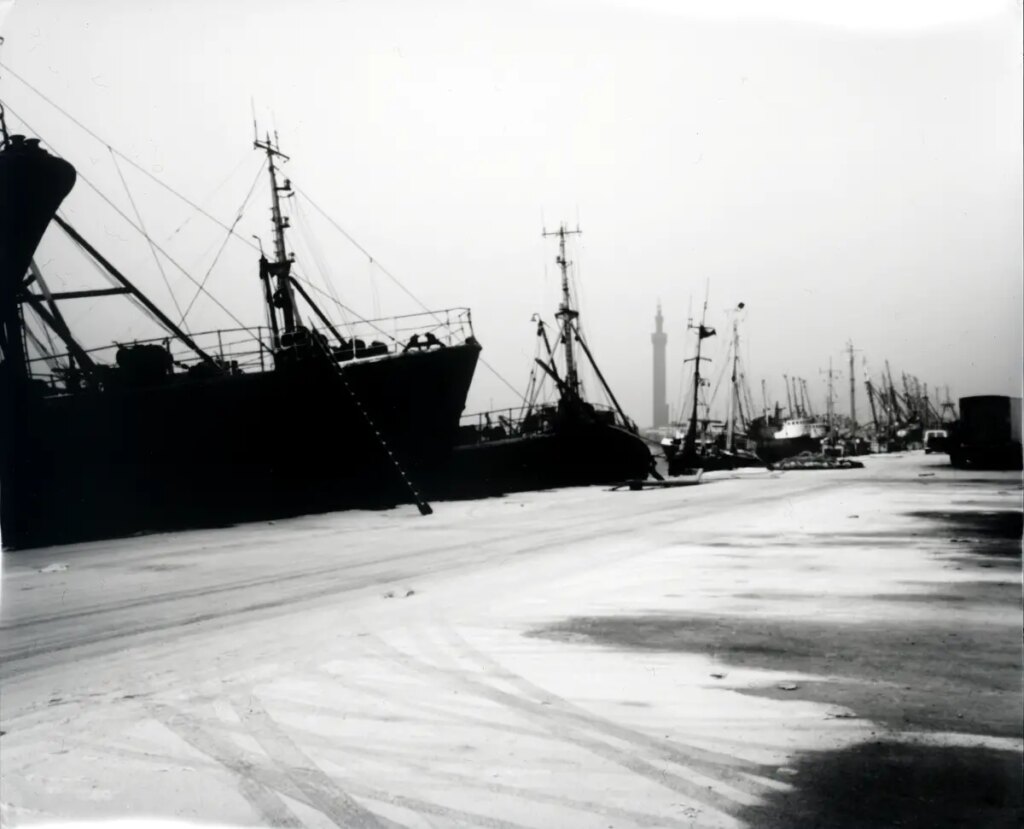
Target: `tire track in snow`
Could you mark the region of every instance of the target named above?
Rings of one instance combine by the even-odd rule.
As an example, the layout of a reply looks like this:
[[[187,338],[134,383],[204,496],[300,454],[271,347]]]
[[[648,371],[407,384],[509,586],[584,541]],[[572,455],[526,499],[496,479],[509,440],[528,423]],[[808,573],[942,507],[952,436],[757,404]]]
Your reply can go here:
[[[281,725],[275,721],[256,696],[251,694],[244,697],[237,695],[232,699],[232,705],[250,735],[254,737],[269,757],[307,796],[311,805],[341,827],[356,829],[370,829],[393,824],[380,818],[363,807],[338,786],[292,739]]]
[[[633,744],[665,760],[696,769],[703,774],[713,776],[728,784],[746,787],[752,782],[750,776],[777,766],[763,766],[735,756],[684,744],[670,744],[643,732],[595,715],[580,706],[537,685],[512,671],[489,655],[475,648],[450,625],[440,629],[448,642],[460,654],[483,669],[486,676],[498,679],[514,688],[526,698],[542,703],[569,720],[599,733]],[[765,774],[766,783],[758,789],[773,788],[774,780]]]
[[[261,823],[274,827],[303,827],[303,823],[284,802],[276,791],[277,787],[269,788],[253,776],[255,764],[243,758],[240,750],[218,740],[202,729],[189,715],[165,704],[154,703],[146,706],[150,716],[195,749],[216,761],[219,766],[233,773],[241,794],[257,812]],[[167,758],[181,764],[181,758]]]
[[[558,806],[611,819],[632,821],[637,826],[671,829],[688,829],[694,827],[691,820],[684,821],[593,801],[557,795],[482,778],[478,775],[446,771],[436,767],[437,753],[414,755],[400,745],[390,748],[360,746],[359,753],[391,763],[396,761],[407,769],[434,779],[496,795],[510,796],[516,799]],[[465,725],[474,729],[489,728],[542,741],[558,741],[549,732],[541,729],[528,729],[456,713],[449,709],[442,711],[444,719],[433,723],[442,727],[448,724]],[[321,733],[293,727],[292,731],[306,743],[312,743],[328,749],[338,749],[337,744]],[[349,719],[362,715],[311,705],[312,713]],[[371,697],[381,695],[378,689],[358,688],[347,682],[345,686]],[[400,704],[409,707],[423,707],[404,700]],[[288,700],[292,707],[305,705]],[[386,732],[381,732],[382,740],[387,738]],[[337,679],[336,675],[327,673],[333,679]],[[430,706],[439,711],[438,706]]]
[[[278,795],[284,795],[313,809],[317,808],[309,793],[298,785],[288,774],[268,767],[269,758],[251,752],[216,736],[209,729],[228,733],[251,734],[238,724],[192,716],[166,705],[153,705],[149,710],[155,719],[210,759],[205,765],[210,771],[226,768],[237,775],[243,783],[243,795],[248,792],[271,804],[276,801],[287,808]],[[533,829],[522,824],[478,813],[452,808],[406,795],[395,794],[351,781],[345,781],[348,791],[366,800],[395,806],[420,815],[430,815],[446,819],[454,824],[491,829]],[[181,765],[181,756],[154,752],[138,752],[120,747],[89,744],[89,748],[118,756],[123,755],[147,761]],[[264,815],[263,822],[269,826],[305,826],[290,810],[287,815]],[[402,824],[377,816],[378,825],[394,827]],[[317,789],[314,782],[307,785],[310,789]]]
[[[409,722],[431,723],[440,726],[459,724],[543,740],[551,737],[545,731],[493,720],[461,711],[456,712],[440,704],[434,704],[396,694],[379,687],[371,687],[348,678],[344,678],[324,667],[306,669],[313,672],[307,675],[322,681],[326,677],[331,683],[372,699],[387,699],[408,710],[420,712],[425,715],[434,715],[431,719],[424,717],[417,719],[409,717]],[[287,699],[288,704],[294,708],[305,710],[310,713],[349,719],[377,720],[383,723],[398,721],[385,715],[375,717],[366,713],[356,713],[350,710],[344,712],[305,702]],[[263,696],[276,697],[273,691],[264,690]]]
[[[659,767],[632,752],[605,741],[581,724],[557,711],[551,711],[549,705],[507,692],[466,676],[464,671],[443,668],[421,660],[373,635],[378,648],[405,669],[442,679],[472,694],[499,704],[543,725],[564,742],[585,750],[652,782],[684,796],[706,808],[714,810],[724,821],[735,821],[731,814],[746,805],[708,786]]]

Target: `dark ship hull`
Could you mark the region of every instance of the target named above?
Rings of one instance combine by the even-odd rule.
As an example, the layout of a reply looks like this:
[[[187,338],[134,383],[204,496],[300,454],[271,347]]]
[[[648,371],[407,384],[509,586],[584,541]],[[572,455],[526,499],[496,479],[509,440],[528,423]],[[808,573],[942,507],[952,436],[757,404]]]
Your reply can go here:
[[[344,370],[349,387],[373,423],[368,422],[332,368],[279,370],[175,384],[43,398],[25,388],[4,411],[4,471],[0,503],[4,545],[21,547],[144,531],[208,525],[351,507],[382,507],[410,501],[409,491],[388,455],[389,451],[414,486],[448,458],[480,349],[475,345],[465,345],[353,364]],[[291,421],[302,411],[301,425],[281,439],[272,424]]]
[[[822,438],[815,438],[808,435],[790,438],[764,440],[757,443],[756,455],[767,463],[781,460],[807,452],[818,454],[822,452]]]
[[[0,154],[0,389],[0,529],[5,547],[25,547],[148,531],[208,525],[351,507],[379,507],[417,500],[416,486],[449,458],[480,349],[473,337],[445,346],[431,336],[432,347],[402,352],[377,344],[367,352],[355,341],[332,352],[324,336],[300,330],[290,337],[306,346],[275,349],[272,367],[248,371],[208,357],[185,372],[176,372],[169,351],[157,345],[129,347],[118,352],[118,365],[94,365],[62,325],[50,324],[71,348],[62,382],[34,378],[23,341],[22,303],[30,302],[44,319],[48,312],[39,295],[28,296],[25,275],[40,238],[75,181],[74,168],[27,141],[15,139]]]
[[[668,470],[670,475],[680,475],[698,469],[708,472],[730,470],[749,467],[763,467],[766,463],[756,455],[742,450],[728,450],[715,448],[704,452],[698,452],[687,458],[681,450],[672,454],[668,461]]]
[[[645,443],[634,433],[616,424],[590,423],[576,424],[545,433],[487,440],[458,446],[433,490],[437,497],[464,498],[563,487],[615,483],[630,479],[645,479],[651,470],[651,455]]]
[[[669,474],[674,476],[691,473],[696,470],[711,471],[720,471],[740,468],[765,466],[765,462],[752,452],[740,448],[726,449],[724,437],[720,436],[714,440],[702,437],[694,442],[694,448],[687,456],[684,437],[676,437],[670,442],[663,441],[661,445],[665,455]],[[742,435],[736,435],[736,444],[751,445],[746,437]]]

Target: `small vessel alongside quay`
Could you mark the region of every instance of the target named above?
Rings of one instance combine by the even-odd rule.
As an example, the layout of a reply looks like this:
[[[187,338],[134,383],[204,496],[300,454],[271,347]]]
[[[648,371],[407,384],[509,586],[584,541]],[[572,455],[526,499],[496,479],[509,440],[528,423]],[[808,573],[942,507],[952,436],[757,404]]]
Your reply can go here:
[[[757,455],[766,462],[772,462],[795,456],[805,452],[819,453],[822,449],[822,444],[829,432],[827,425],[809,417],[794,417],[783,421],[780,429],[772,435],[771,439],[759,441],[757,445]]]
[[[490,411],[464,417],[459,442],[448,464],[431,489],[435,497],[471,497],[559,487],[610,483],[656,475],[653,458],[633,421],[625,415],[596,363],[578,322],[580,315],[572,300],[566,252],[566,237],[580,232],[567,230],[564,225],[548,235],[557,237],[559,246],[556,261],[560,269],[562,300],[556,315],[558,333],[552,344],[545,323],[535,316],[541,356],[535,359],[524,407]],[[586,358],[611,405],[606,406],[587,401],[578,367]],[[557,392],[554,402],[540,402],[541,389],[549,382]]]
[[[739,444],[748,442],[736,427],[737,414],[742,419],[740,389],[738,336],[738,326],[734,320],[731,350],[731,377],[725,427],[717,436],[709,432],[710,418],[701,421],[698,414],[702,384],[701,361],[710,359],[701,355],[703,340],[716,335],[716,329],[706,325],[707,299],[704,305],[699,326],[689,326],[697,331],[696,353],[692,361],[694,365],[692,406],[687,430],[678,432],[675,438],[661,441],[668,461],[669,475],[681,475],[694,474],[697,470],[714,471],[764,465],[756,455]],[[742,310],[745,304],[739,303],[737,311]]]

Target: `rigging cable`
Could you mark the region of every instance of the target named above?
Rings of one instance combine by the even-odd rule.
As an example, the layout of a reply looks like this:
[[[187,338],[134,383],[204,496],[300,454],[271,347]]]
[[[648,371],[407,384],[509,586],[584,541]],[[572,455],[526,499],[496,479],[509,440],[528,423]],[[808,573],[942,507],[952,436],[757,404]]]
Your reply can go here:
[[[249,202],[262,175],[265,165],[261,165],[251,185],[247,194],[217,252],[186,308],[184,312],[179,311],[180,317],[179,326],[184,326],[186,318],[200,294],[204,291],[207,281],[220,258],[238,223],[242,219]]]
[[[148,242],[155,262],[177,312],[181,318],[180,326],[184,324],[184,316],[181,311],[176,295],[171,287],[162,263],[157,255],[153,241],[145,227],[141,214],[125,179],[112,148],[108,145],[107,147],[114,165],[144,237]],[[187,334],[189,329],[185,328]]]
[[[306,232],[312,227],[300,200],[295,200],[295,216],[299,220],[297,224],[302,239],[312,258],[313,262],[320,277],[326,287],[330,297],[342,310],[342,325],[348,329],[351,335],[355,337],[355,330],[353,322],[349,319],[341,302],[341,298],[333,284],[329,267],[318,245],[312,232]]]
[[[201,201],[208,204],[213,198],[237,173],[247,162],[251,156],[244,156],[238,163],[229,174],[222,179]],[[172,232],[164,241],[166,243],[183,230],[188,223],[195,217],[195,213],[192,213],[176,228]],[[261,172],[266,161],[261,159]]]
[[[61,368],[55,350],[47,325],[41,323],[40,327],[45,337],[49,344],[49,347],[43,343],[40,337],[36,335],[28,323],[30,317],[24,317],[24,321],[23,330],[27,341],[33,345],[40,356],[52,372]],[[32,359],[27,362],[34,362]]]
[[[409,290],[365,248],[360,244],[330,216],[310,198],[304,190],[298,187],[294,187],[295,192],[299,194],[360,252],[383,273],[390,279],[425,312],[433,316],[436,321],[441,322],[435,312],[431,310]],[[481,356],[477,359],[527,405],[528,402],[524,394],[514,386]]]
[[[226,231],[228,226],[154,175],[143,166],[119,150],[113,149],[111,144],[105,140],[23,78],[0,60],[0,67],[20,82],[97,141],[110,149],[125,161],[134,167],[160,186],[187,204],[199,213]],[[243,242],[253,249],[258,249],[251,241],[235,233],[236,238]],[[28,128],[29,124],[14,113]]]
[[[199,282],[158,244],[147,236],[144,230],[140,228],[95,185],[78,170],[76,170],[78,177],[84,182],[123,219],[137,232],[147,238],[154,247],[192,283],[199,286]],[[228,309],[208,291],[201,288],[211,301],[219,307],[232,321],[255,337],[252,331],[246,326]],[[27,121],[7,106],[6,108],[10,111],[33,133],[40,135]],[[50,141],[45,141],[57,157],[63,157]],[[217,222],[226,229],[227,225]],[[252,243],[247,242],[251,247]]]
[[[157,325],[161,330],[166,330],[159,318],[142,303],[130,292],[123,296],[139,311]],[[93,257],[83,250],[86,255],[86,260],[107,283],[114,287],[124,287],[109,274]],[[73,327],[78,320],[89,314],[95,303],[89,303],[87,310],[69,322],[69,327]],[[59,216],[67,221],[65,216],[58,212]]]
[[[298,229],[303,242],[308,249],[317,271],[327,290],[331,296],[340,301],[340,297],[334,286],[329,266],[312,232],[312,226],[303,207],[301,201],[295,199],[295,216],[298,220]]]
[[[361,322],[369,326],[386,338],[397,344],[400,340],[375,324],[375,321],[366,319],[350,308],[311,282],[308,278],[304,277],[297,272],[293,271],[294,278],[303,283],[312,290],[329,300],[335,303],[341,309],[354,317]]]
[[[331,217],[311,199],[305,191],[298,187],[294,187],[295,191],[300,195],[359,251],[373,263],[425,312],[429,313],[437,318],[435,314],[413,294],[386,268],[366,249],[360,244]]]

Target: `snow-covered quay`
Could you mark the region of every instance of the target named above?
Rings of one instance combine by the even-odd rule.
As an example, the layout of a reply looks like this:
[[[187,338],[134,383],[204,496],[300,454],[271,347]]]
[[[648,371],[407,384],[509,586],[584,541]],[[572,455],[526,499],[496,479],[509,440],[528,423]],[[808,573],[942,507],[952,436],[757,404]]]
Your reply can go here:
[[[4,554],[0,611],[0,796],[3,825],[142,818],[246,826],[702,827],[1013,826],[1021,821],[1020,477],[1012,473],[956,472],[941,455],[869,457],[863,470],[717,473],[695,487],[639,492],[587,488],[438,505],[427,519],[411,508],[371,513],[348,512],[219,529]]]

